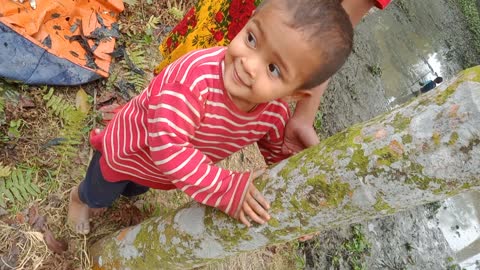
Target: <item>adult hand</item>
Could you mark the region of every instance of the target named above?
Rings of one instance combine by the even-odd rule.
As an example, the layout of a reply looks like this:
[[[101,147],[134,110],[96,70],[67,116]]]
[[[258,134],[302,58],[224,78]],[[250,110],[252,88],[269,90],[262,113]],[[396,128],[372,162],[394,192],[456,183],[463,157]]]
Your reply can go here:
[[[282,152],[285,154],[294,154],[299,152],[311,146],[318,144],[319,140],[318,136],[311,123],[305,123],[302,118],[297,117],[293,116],[287,123],[285,128],[284,141],[282,147]]]
[[[263,224],[269,220],[270,216],[267,211],[270,207],[269,203],[253,184],[253,180],[259,176],[264,173],[264,169],[254,171],[251,175],[250,184],[246,193],[245,198],[240,210],[237,218],[244,224],[248,227],[252,226],[248,219],[249,218],[256,223]]]

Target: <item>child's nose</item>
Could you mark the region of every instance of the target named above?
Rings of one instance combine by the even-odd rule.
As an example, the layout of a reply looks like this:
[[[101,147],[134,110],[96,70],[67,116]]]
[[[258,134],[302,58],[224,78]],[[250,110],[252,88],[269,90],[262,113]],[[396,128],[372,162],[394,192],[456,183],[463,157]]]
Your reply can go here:
[[[256,75],[256,68],[255,60],[252,58],[248,58],[244,57],[242,58],[241,59],[241,63],[246,73],[253,79],[255,79]]]

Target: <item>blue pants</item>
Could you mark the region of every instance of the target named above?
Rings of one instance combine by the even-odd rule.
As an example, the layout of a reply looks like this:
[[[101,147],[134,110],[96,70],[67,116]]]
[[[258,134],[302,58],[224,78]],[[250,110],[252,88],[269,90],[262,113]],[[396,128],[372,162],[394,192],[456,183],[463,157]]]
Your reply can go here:
[[[114,201],[118,199],[122,195],[129,197],[142,194],[148,191],[148,187],[140,185],[128,180],[116,182],[110,182],[104,179],[100,169],[100,162],[101,152],[96,151],[90,162],[85,179],[79,185],[79,199],[91,208],[97,208],[108,207],[112,205]]]

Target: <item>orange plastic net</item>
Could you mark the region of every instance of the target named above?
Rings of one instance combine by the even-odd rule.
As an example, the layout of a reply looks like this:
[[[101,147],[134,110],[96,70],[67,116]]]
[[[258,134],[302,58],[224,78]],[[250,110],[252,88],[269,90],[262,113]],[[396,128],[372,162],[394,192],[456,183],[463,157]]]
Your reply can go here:
[[[116,23],[118,15],[124,8],[122,0],[27,0],[21,3],[16,0],[1,0],[0,11],[0,21],[21,35],[55,55],[92,70],[102,76],[107,77],[111,59],[110,53],[114,50],[115,39],[118,35],[118,28]]]

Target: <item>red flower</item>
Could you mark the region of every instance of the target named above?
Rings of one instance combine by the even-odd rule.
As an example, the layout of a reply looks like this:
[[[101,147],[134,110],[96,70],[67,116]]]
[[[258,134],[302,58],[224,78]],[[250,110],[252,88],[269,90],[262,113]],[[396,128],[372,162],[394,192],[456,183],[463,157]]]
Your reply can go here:
[[[217,42],[221,41],[224,37],[223,33],[221,32],[223,31],[218,30],[220,31],[216,31],[214,35],[214,37]]]
[[[195,15],[195,7],[192,7],[184,17],[191,17]]]
[[[195,28],[196,24],[197,24],[197,20],[196,17],[193,17],[189,20],[188,25],[189,25],[193,28]]]
[[[223,18],[224,20],[224,15],[222,11],[218,11],[215,16],[215,20],[219,23],[222,22]]]
[[[186,16],[175,28],[173,31],[178,32],[180,35],[185,36],[188,30],[188,26],[186,18]]]
[[[230,41],[234,39],[236,35],[240,32],[243,27],[244,24],[240,24],[234,21],[232,21],[232,23],[228,26],[228,30],[227,37]]]
[[[171,49],[172,41],[172,37],[169,37],[166,42],[167,47],[170,49]]]
[[[229,14],[231,17],[232,21],[238,19],[242,19],[246,18],[248,19],[252,14],[256,7],[254,1],[255,0],[232,0],[229,10]]]

